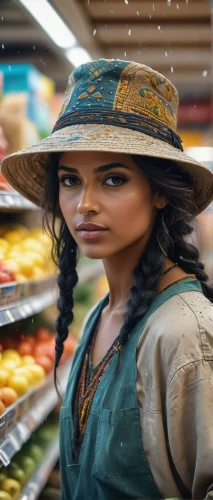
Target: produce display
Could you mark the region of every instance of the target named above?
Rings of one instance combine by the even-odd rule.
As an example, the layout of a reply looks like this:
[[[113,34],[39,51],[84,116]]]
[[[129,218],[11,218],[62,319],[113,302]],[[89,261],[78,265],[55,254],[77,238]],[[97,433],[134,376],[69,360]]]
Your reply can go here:
[[[56,421],[50,418],[32,434],[31,438],[14,457],[8,467],[2,467],[0,470],[0,500],[18,500],[19,497],[22,490],[44,458],[46,449],[57,436],[58,432],[58,426]]]
[[[53,382],[53,370],[55,350],[55,336],[53,325],[58,313],[55,303],[58,298],[54,280],[57,270],[51,256],[51,240],[40,228],[34,227],[35,221],[32,211],[36,208],[12,189],[0,173],[0,350],[0,434],[2,439],[0,458],[0,500],[14,500],[19,498],[23,491],[24,498],[36,499],[41,491],[41,498],[55,500],[60,499],[60,486],[59,467],[50,475],[59,455],[56,437],[58,433],[57,425],[51,421],[41,424],[54,407],[57,423],[61,404],[57,405],[57,397]],[[57,115],[61,105],[61,97],[54,96],[54,83],[42,75],[31,65],[5,65],[0,66],[0,161],[7,155],[34,143],[49,134],[55,121],[49,111],[54,108]],[[67,374],[84,318],[90,308],[109,291],[105,276],[97,280],[94,272],[95,279],[83,276],[84,283],[80,282],[74,291],[74,320],[71,326],[69,335],[64,344],[64,350],[60,363],[68,362],[62,368],[60,382],[63,391],[65,387]],[[79,262],[80,268],[93,273],[93,262],[87,260],[82,256]],[[50,474],[48,485],[44,486]],[[1,76],[3,84],[1,92]]]
[[[51,257],[51,242],[49,237],[40,229],[28,229],[24,226],[19,224],[0,224],[0,284],[14,281],[23,282],[30,280],[40,280],[49,278],[51,275],[55,274],[55,266]]]
[[[30,390],[45,380],[45,376],[53,370],[54,357],[55,353],[55,335],[46,328],[40,327],[29,335],[22,332],[16,333],[8,338],[0,334],[0,415],[2,415],[8,407],[14,403],[17,399],[25,394]],[[76,339],[71,333],[64,344],[64,352],[61,361],[63,364],[73,354],[76,343]]]

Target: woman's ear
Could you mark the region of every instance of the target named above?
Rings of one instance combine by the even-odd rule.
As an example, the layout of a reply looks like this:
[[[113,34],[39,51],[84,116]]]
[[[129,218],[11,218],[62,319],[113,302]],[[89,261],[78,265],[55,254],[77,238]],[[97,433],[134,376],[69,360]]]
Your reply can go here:
[[[163,209],[168,203],[168,201],[166,197],[159,194],[160,193],[155,193],[154,198],[154,207],[159,209]]]

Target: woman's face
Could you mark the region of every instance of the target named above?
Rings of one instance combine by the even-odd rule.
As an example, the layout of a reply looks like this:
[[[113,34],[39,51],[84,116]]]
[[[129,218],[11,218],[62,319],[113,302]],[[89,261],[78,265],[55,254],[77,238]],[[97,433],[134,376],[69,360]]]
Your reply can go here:
[[[132,246],[141,244],[141,249],[143,249],[151,234],[157,208],[161,208],[162,204],[166,205],[165,198],[152,193],[149,182],[135,163],[130,155],[100,152],[65,152],[60,158],[58,169],[59,187],[59,202],[62,213],[70,232],[84,255],[90,258],[103,259],[122,252]],[[105,230],[93,232],[77,227],[82,223],[90,223],[102,226]]]

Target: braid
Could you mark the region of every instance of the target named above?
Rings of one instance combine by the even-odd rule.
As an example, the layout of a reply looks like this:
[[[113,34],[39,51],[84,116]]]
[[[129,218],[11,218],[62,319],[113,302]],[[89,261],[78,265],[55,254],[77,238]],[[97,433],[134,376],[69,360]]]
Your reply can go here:
[[[204,295],[213,303],[213,287],[208,282],[208,276],[204,270],[204,264],[199,261],[199,252],[197,248],[192,244],[184,239],[183,236],[178,234],[174,227],[171,232],[172,236],[174,240],[174,248],[172,251],[175,260],[182,269],[187,273],[191,273],[195,274],[197,279],[200,281]],[[188,227],[188,234],[192,233],[190,224]],[[187,230],[187,225],[186,224],[185,235]]]
[[[62,250],[58,249],[59,255],[59,268],[60,272],[57,281],[59,287],[60,293],[57,303],[57,306],[59,313],[58,317],[55,323],[55,327],[57,334],[56,336],[55,347],[54,379],[57,392],[58,392],[56,370],[59,364],[60,359],[63,353],[64,347],[64,342],[68,336],[69,331],[68,329],[73,320],[73,308],[74,304],[73,295],[73,290],[78,281],[78,276],[76,270],[78,255],[77,246],[68,229],[65,223],[61,231],[60,243],[59,244]]]
[[[154,229],[145,250],[133,272],[133,286],[130,290],[130,298],[127,302],[126,307],[126,311],[124,315],[123,322],[119,335],[119,341],[122,346],[124,346],[128,339],[129,334],[139,319],[144,316],[148,309],[153,298],[157,291],[160,278],[163,271],[164,257],[157,242],[156,233],[157,228],[159,225],[159,219],[157,215]],[[117,371],[119,362],[120,351],[118,351],[119,354],[116,369],[114,375]]]

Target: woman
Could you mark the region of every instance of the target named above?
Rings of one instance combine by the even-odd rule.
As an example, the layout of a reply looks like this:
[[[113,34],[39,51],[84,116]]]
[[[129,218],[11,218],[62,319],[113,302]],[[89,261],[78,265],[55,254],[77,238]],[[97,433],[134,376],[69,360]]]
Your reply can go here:
[[[198,252],[187,237],[194,229],[195,217],[213,200],[213,176],[210,171],[184,154],[176,128],[178,93],[170,81],[150,68],[132,62],[102,59],[80,66],[71,74],[63,107],[52,135],[38,144],[8,157],[3,161],[2,170],[8,181],[19,191],[34,202],[42,204],[53,237],[53,247],[59,266],[58,284],[60,289],[58,304],[59,314],[56,324],[56,344],[55,373],[63,351],[63,345],[73,318],[73,290],[78,280],[76,265],[79,250],[90,259],[102,259],[109,285],[109,292],[90,312],[83,325],[83,334],[76,349],[60,417],[60,453],[62,492],[62,500],[107,499],[153,499],[171,497],[212,499],[213,495],[213,314],[212,309],[213,293]],[[55,226],[57,214],[61,220],[58,234]]]

